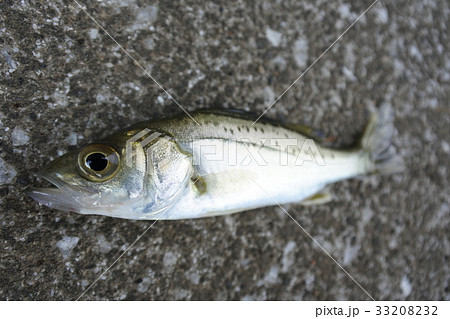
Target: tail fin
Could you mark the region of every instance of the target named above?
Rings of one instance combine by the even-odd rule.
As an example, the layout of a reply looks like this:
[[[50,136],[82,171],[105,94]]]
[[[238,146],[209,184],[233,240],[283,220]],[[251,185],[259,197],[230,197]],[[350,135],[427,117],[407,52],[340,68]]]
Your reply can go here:
[[[383,174],[390,174],[399,172],[404,170],[405,165],[403,159],[395,152],[395,148],[392,146],[391,141],[395,130],[393,124],[393,110],[389,104],[383,104],[378,111],[371,116],[360,142],[360,146],[364,152],[368,155],[370,161],[369,168],[369,172]]]

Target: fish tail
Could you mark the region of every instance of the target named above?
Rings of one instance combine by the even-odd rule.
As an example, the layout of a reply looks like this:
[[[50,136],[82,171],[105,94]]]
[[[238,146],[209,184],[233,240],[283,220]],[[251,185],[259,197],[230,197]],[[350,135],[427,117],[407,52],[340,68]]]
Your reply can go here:
[[[367,125],[359,145],[369,159],[368,172],[372,173],[389,174],[400,172],[404,170],[405,166],[404,162],[401,156],[397,154],[393,145],[392,144],[392,139],[395,129],[393,124],[394,114],[390,104],[384,103],[377,112],[373,113]]]

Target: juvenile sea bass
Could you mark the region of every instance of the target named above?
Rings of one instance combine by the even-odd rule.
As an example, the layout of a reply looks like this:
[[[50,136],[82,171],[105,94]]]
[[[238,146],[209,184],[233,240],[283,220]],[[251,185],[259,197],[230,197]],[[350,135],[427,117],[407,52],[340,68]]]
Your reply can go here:
[[[278,124],[267,121],[254,123],[246,113],[239,112],[199,110],[191,114],[192,118],[187,115],[138,123],[125,130],[66,154],[50,163],[38,174],[57,187],[49,188],[31,188],[27,193],[40,203],[53,208],[85,214],[95,214],[128,219],[175,219],[196,218],[228,214],[266,206],[297,202],[308,204],[326,202],[330,197],[322,190],[326,185],[341,180],[371,173],[392,173],[402,169],[402,159],[394,154],[390,142],[394,130],[392,111],[388,106],[382,106],[371,118],[357,147],[346,150],[338,150],[321,146],[312,136],[311,130],[302,126]]]

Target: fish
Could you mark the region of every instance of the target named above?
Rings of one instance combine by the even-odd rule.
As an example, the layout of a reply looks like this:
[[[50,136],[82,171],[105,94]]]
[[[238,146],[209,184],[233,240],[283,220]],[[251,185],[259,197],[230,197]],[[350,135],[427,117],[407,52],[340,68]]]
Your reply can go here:
[[[200,109],[192,113],[160,118],[138,123],[102,139],[93,142],[59,157],[40,170],[37,174],[53,185],[43,189],[32,187],[27,190],[28,195],[41,204],[54,209],[88,215],[103,215],[118,218],[141,220],[166,220],[199,218],[230,214],[263,207],[295,203],[305,205],[326,204],[334,198],[327,190],[328,185],[342,180],[370,174],[391,174],[403,171],[404,162],[391,143],[395,129],[393,123],[393,109],[387,104],[383,104],[372,115],[361,137],[353,147],[342,149],[324,146],[319,132],[307,126],[280,123],[269,119],[262,119],[254,124],[252,115],[242,111]]]

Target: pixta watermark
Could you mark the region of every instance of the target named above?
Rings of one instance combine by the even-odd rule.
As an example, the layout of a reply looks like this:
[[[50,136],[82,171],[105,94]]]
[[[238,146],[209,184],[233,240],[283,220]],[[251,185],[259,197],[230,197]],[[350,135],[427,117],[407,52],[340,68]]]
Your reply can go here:
[[[185,151],[192,154],[192,165],[197,166],[206,165],[210,162],[219,162],[215,165],[228,166],[238,166],[242,167],[255,166],[266,166],[270,165],[279,166],[303,166],[306,162],[320,166],[326,166],[324,158],[313,139],[277,138],[269,138],[259,139],[255,141],[246,138],[238,139],[216,139],[195,139],[184,145]],[[154,131],[146,128],[140,131],[127,140],[126,144],[125,161],[127,166],[132,167],[139,155],[145,154],[146,162],[146,172],[152,172],[155,165],[162,167],[166,165],[170,159],[170,152],[180,152],[181,150],[174,147],[175,143],[171,137],[163,133]],[[152,160],[156,151],[159,155],[158,164]],[[165,154],[168,156],[162,158],[161,154]],[[165,151],[160,149],[165,147]]]

